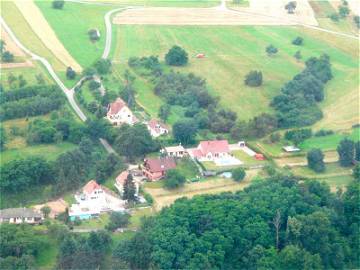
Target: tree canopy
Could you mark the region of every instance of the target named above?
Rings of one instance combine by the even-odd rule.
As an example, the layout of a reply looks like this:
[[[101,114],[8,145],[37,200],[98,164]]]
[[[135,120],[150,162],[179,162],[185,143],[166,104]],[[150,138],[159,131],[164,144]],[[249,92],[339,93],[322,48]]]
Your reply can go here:
[[[187,64],[188,60],[188,55],[186,51],[179,46],[176,46],[176,45],[172,47],[165,56],[165,60],[168,65],[177,66],[183,66]]]

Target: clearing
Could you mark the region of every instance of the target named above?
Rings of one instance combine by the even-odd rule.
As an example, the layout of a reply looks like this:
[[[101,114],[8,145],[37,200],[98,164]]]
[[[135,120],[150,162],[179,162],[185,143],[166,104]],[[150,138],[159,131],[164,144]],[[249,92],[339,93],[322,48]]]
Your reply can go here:
[[[288,81],[297,73],[302,70],[304,65],[303,61],[298,62],[293,56],[299,49],[304,59],[326,53],[330,55],[334,77],[326,86],[325,101],[321,103],[325,116],[316,126],[318,128],[329,125],[333,129],[345,129],[358,122],[359,116],[355,108],[359,108],[358,77],[358,53],[356,40],[336,36],[326,33],[299,27],[229,26],[144,26],[137,25],[117,27],[117,40],[114,55],[114,76],[121,78],[123,70],[127,67],[128,58],[134,56],[142,56],[157,55],[162,59],[169,49],[176,44],[184,48],[189,54],[189,63],[186,67],[174,68],[174,70],[184,72],[192,72],[205,78],[212,93],[221,97],[222,105],[237,112],[239,119],[247,120],[259,114],[272,111],[269,105],[272,98],[279,93],[281,86]],[[161,104],[161,99],[151,93],[154,87],[143,79],[135,88],[138,94],[138,101],[146,108],[153,108],[155,104]],[[244,84],[244,77],[251,70],[261,70],[264,78],[263,86],[255,88],[249,87]],[[279,49],[279,53],[273,57],[268,57],[265,52],[265,47],[272,44]],[[294,46],[290,42],[299,35],[304,38],[304,46]],[[194,58],[199,53],[204,53],[206,58],[200,59]],[[142,80],[138,78],[135,82]],[[334,120],[336,124],[331,125]]]
[[[46,20],[38,8],[33,1],[14,1],[15,4],[20,11],[23,16],[28,24],[35,33],[46,47],[66,66],[71,66],[74,70],[78,71],[82,70],[81,66],[76,62],[64,47],[57,37],[55,33]],[[52,4],[49,2],[44,2],[50,5]],[[70,31],[70,29],[67,30]]]

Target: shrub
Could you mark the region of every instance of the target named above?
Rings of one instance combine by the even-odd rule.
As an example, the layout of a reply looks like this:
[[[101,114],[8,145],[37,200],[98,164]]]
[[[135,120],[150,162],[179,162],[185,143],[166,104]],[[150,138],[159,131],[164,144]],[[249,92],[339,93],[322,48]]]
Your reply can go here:
[[[331,135],[335,133],[334,132],[333,130],[328,130],[322,129],[318,131],[313,135],[317,137],[318,137]]]
[[[239,182],[243,180],[245,178],[246,174],[245,170],[242,168],[237,168],[232,171],[232,177],[235,181]]]
[[[1,58],[3,62],[13,62],[14,60],[14,55],[8,51],[5,51],[5,52],[1,54]]]
[[[91,29],[88,31],[89,39],[92,41],[98,41],[100,39],[100,35],[98,30],[96,29]]]
[[[324,156],[324,155],[320,149],[312,149],[312,150],[308,152],[307,157],[308,167],[314,171],[319,173],[325,171]]]
[[[113,231],[117,229],[118,228],[125,227],[129,224],[130,220],[130,216],[128,213],[124,212],[112,212],[110,215],[110,219],[108,224],[106,225],[106,229],[110,231]]]
[[[96,62],[95,67],[98,73],[102,75],[105,74],[107,74],[111,72],[111,65],[112,65],[110,60],[108,59],[101,59]]]
[[[67,67],[66,74],[67,79],[71,80],[75,79],[76,75],[76,73],[71,67]]]
[[[175,169],[172,169],[167,171],[165,180],[164,185],[164,187],[168,189],[172,189],[177,188],[183,186],[186,181],[185,176],[180,173],[181,172]]]
[[[174,66],[183,66],[187,64],[188,62],[188,55],[186,51],[180,47],[178,46],[173,46],[168,52],[165,56],[165,58],[166,64]]]
[[[62,9],[64,7],[65,1],[63,0],[56,0],[52,1],[52,7],[55,9]]]
[[[296,145],[297,145],[306,139],[311,138],[312,134],[312,130],[310,129],[297,129],[299,130],[294,130],[286,131],[285,135],[284,136],[285,139],[291,141]]]
[[[269,56],[275,55],[278,51],[278,49],[274,46],[271,44],[267,47],[266,46],[266,51]]]
[[[262,85],[263,79],[262,73],[261,71],[257,71],[253,70],[255,71],[250,71],[246,76],[244,81],[246,85],[254,87],[258,87],[258,86]]]
[[[333,13],[328,16],[332,21],[337,22],[339,21],[339,15],[337,13]]]
[[[91,80],[89,84],[89,89],[93,91],[99,88],[101,85],[99,82],[92,80]]]
[[[295,45],[299,46],[303,44],[303,38],[298,36],[298,37],[295,38],[292,42],[293,45]]]

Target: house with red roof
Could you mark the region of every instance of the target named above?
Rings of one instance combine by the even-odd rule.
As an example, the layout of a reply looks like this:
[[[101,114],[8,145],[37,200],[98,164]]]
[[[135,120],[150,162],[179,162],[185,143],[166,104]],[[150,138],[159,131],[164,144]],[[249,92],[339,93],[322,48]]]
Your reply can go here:
[[[161,157],[159,158],[153,158],[145,159],[142,167],[144,176],[148,178],[149,180],[154,181],[158,180],[164,177],[166,173],[166,171],[172,169],[176,168],[176,163],[174,158],[172,157]]]
[[[189,149],[187,151],[192,158],[196,158],[200,161],[214,161],[214,160],[230,156],[230,150],[229,145],[227,140],[214,140],[212,141],[201,141],[198,146],[197,148]]]
[[[114,186],[116,187],[119,192],[121,196],[123,196],[124,190],[124,186],[127,178],[129,174],[129,172],[130,171],[126,170],[122,172],[116,177]],[[133,181],[135,185],[136,190],[135,195],[138,196],[139,188],[139,183],[134,180]]]
[[[158,137],[162,135],[165,135],[169,133],[169,128],[163,123],[155,119],[151,119],[147,124],[147,127],[152,137]]]
[[[109,104],[106,118],[114,125],[117,126],[127,123],[126,124],[132,125],[136,123],[137,121],[136,117],[134,116],[132,112],[127,105],[121,98],[117,98],[113,103]]]

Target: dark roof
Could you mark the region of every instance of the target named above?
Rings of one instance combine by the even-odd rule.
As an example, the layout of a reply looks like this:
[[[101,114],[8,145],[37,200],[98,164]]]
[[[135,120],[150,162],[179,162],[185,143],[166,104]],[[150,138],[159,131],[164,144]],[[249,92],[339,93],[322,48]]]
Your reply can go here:
[[[38,217],[40,218],[44,216],[40,213],[34,211],[34,210],[26,208],[8,208],[10,209],[6,209],[0,210],[0,218],[12,218],[16,217],[27,218],[33,218]]]
[[[160,158],[150,158],[144,161],[151,172],[160,172],[175,168],[176,167],[176,163],[174,158],[168,157],[164,157]]]

